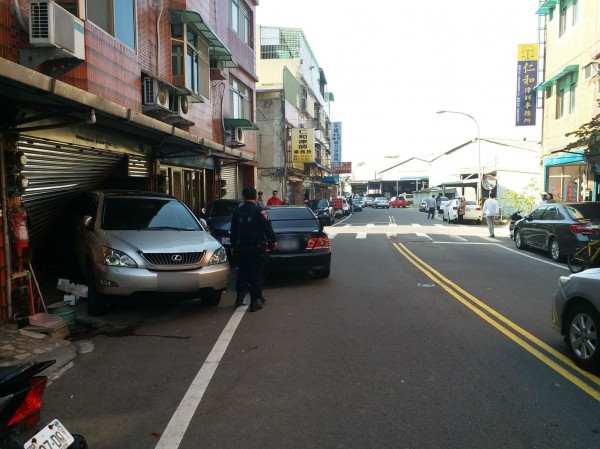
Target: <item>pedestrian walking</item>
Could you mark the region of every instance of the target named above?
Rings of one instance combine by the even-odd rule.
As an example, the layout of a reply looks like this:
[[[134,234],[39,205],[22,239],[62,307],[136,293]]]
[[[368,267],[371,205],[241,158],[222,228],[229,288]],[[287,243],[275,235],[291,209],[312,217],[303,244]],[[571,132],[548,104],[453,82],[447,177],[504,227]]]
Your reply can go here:
[[[258,191],[257,196],[256,205],[260,207],[260,208],[264,208],[265,207],[263,197],[263,191]]]
[[[261,309],[264,303],[262,292],[263,246],[266,242],[273,249],[277,249],[277,240],[266,210],[259,208],[256,203],[257,193],[254,188],[244,188],[242,193],[244,204],[235,210],[232,217],[230,232],[234,251],[238,259],[238,275],[236,283],[236,289],[237,295],[235,304],[237,308],[242,305],[248,286],[251,298],[249,311],[254,312]]]
[[[458,200],[457,207],[457,218],[458,224],[463,224],[464,220],[464,216],[466,211],[466,202],[465,197],[460,196]]]
[[[277,190],[273,190],[272,195],[267,201],[267,205],[270,206],[275,206],[280,205],[282,204],[282,200],[279,198]]]
[[[494,219],[499,213],[499,204],[495,197],[494,193],[490,193],[489,198],[484,202],[483,207],[483,214],[486,218],[488,228],[489,232],[489,237],[494,238]]]
[[[435,206],[439,214],[440,213],[442,212],[441,207],[441,202],[442,194],[441,191],[435,199],[435,202],[436,206]]]
[[[430,219],[435,219],[436,207],[436,200],[435,195],[432,195],[432,197],[427,199],[428,214],[427,219],[432,218]]]

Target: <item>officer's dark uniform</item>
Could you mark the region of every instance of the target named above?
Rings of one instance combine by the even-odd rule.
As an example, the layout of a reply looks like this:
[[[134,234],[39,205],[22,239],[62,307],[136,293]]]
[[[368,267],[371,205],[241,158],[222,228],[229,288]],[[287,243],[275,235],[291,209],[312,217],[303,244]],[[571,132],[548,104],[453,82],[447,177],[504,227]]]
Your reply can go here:
[[[242,305],[243,298],[247,289],[248,283],[251,297],[251,301],[249,311],[255,311],[261,309],[262,287],[262,269],[263,265],[262,254],[262,248],[265,241],[272,243],[276,242],[276,237],[266,211],[250,201],[245,201],[243,205],[236,209],[233,214],[230,231],[232,243],[238,259],[239,268],[236,286],[237,295],[236,306]],[[244,189],[243,195],[246,200],[256,198],[256,189]]]

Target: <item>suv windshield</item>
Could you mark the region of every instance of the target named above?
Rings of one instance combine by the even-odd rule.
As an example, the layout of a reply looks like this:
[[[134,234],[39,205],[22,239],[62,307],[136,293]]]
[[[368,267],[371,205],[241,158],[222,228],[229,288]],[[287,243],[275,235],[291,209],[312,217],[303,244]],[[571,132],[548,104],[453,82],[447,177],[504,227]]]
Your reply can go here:
[[[103,230],[130,230],[153,229],[203,230],[196,219],[187,208],[177,201],[161,198],[121,197],[110,197],[105,199],[101,225]]]
[[[321,199],[317,200],[309,200],[306,205],[308,207],[313,210],[319,209],[323,209],[328,207],[328,203],[327,200]]]
[[[210,217],[219,216],[232,216],[234,211],[244,202],[242,201],[216,201],[210,209],[209,214]]]

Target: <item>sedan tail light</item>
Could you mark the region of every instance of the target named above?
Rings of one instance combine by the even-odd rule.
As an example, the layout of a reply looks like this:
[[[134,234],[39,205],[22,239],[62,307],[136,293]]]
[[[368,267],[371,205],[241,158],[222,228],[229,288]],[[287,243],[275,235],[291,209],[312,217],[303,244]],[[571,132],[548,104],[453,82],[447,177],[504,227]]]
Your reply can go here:
[[[309,238],[306,245],[306,250],[319,249],[330,248],[330,241],[328,237],[321,237],[317,238]]]
[[[598,232],[598,227],[594,226],[590,226],[589,224],[585,223],[580,223],[576,224],[571,224],[569,227],[572,233],[589,233]]]

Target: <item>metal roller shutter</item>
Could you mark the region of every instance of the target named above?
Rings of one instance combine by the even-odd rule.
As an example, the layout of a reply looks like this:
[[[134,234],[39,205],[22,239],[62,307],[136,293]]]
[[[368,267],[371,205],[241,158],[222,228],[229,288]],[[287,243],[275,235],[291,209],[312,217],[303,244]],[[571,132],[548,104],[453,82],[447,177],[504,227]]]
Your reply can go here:
[[[221,167],[221,180],[225,180],[225,186],[223,187],[226,191],[226,194],[220,197],[227,199],[232,199],[241,198],[241,192],[238,192],[237,173],[237,165],[230,165]]]
[[[62,234],[70,218],[69,211],[74,199],[82,193],[97,187],[123,164],[126,156],[122,154],[86,147],[29,137],[22,137],[17,147],[24,152],[29,160],[21,173],[29,179],[29,187],[22,196],[22,203],[26,208],[30,221],[30,246],[34,254],[41,252],[51,243],[51,239]]]

